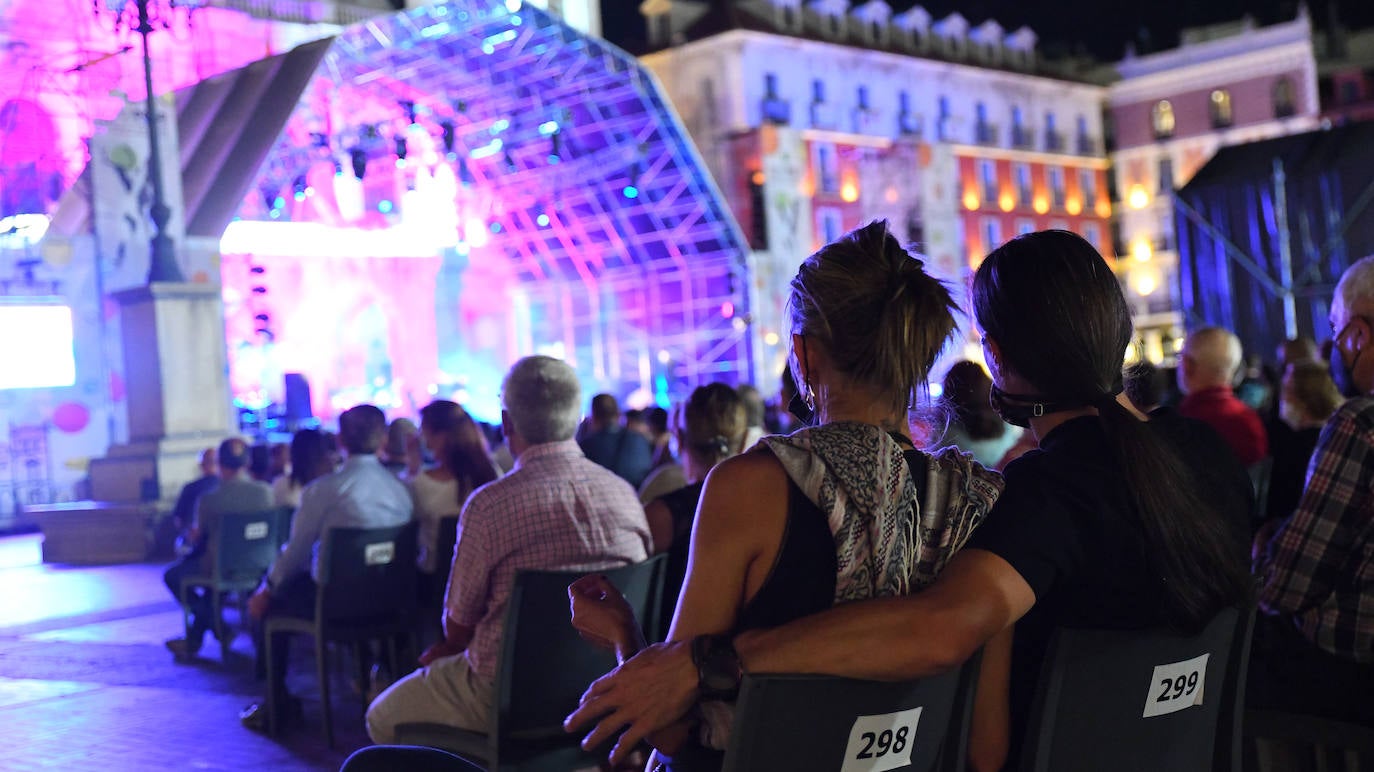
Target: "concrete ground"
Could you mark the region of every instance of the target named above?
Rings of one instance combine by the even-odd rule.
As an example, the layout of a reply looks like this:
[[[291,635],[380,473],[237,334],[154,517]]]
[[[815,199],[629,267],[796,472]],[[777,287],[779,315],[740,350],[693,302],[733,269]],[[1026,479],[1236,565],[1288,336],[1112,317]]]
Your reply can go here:
[[[362,725],[363,699],[348,680],[349,657],[340,657],[332,679],[336,748],[326,748],[309,639],[300,638],[293,650],[290,689],[304,700],[305,722],[272,738],[241,727],[237,712],[262,696],[264,685],[253,678],[251,642],[245,634],[235,637],[228,660],[222,662],[219,645],[209,636],[197,661],[178,665],[162,643],[182,632],[181,614],[161,582],[162,563],[83,568],[42,565],[39,558],[41,535],[0,537],[0,724],[6,741],[0,755],[0,770],[80,769],[107,772],[118,770],[337,770],[350,751],[368,744]]]

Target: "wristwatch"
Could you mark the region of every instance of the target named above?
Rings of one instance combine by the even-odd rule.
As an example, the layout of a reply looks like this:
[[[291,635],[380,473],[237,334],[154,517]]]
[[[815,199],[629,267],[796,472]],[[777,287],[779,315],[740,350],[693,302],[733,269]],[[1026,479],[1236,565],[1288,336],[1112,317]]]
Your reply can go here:
[[[731,636],[727,634],[699,635],[691,641],[692,660],[698,671],[698,684],[699,700],[731,701],[738,696],[743,671],[739,656],[734,647]]]

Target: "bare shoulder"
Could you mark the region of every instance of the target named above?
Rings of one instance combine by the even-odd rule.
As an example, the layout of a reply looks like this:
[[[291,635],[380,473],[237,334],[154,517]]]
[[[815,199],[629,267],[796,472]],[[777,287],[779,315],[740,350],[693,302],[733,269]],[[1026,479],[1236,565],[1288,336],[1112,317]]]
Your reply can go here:
[[[761,485],[786,485],[786,472],[773,454],[764,450],[754,450],[730,458],[714,466],[705,479],[707,488],[723,489],[728,488],[755,489]]]

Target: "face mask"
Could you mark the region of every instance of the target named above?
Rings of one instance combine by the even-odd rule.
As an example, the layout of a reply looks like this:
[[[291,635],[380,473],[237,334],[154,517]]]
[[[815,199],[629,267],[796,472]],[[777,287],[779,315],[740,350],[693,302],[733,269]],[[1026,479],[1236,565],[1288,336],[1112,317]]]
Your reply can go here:
[[[1086,404],[1079,401],[1065,401],[1053,402],[1036,395],[1013,394],[1008,393],[993,385],[990,390],[990,405],[1006,423],[1023,428],[1029,427],[1031,419],[1052,413],[1083,408]]]
[[[1355,361],[1350,367],[1346,365],[1342,356],[1338,342],[1345,329],[1344,327],[1333,339],[1329,363],[1332,380],[1342,395],[1348,398],[1358,397],[1361,393],[1359,387],[1355,384],[1353,374],[1354,365],[1358,363],[1359,358],[1363,351],[1356,352]]]
[[[814,411],[806,405],[805,401],[801,398],[800,393],[796,393],[791,399],[788,404],[788,412],[797,419],[801,426],[806,427],[814,425],[815,416]]]

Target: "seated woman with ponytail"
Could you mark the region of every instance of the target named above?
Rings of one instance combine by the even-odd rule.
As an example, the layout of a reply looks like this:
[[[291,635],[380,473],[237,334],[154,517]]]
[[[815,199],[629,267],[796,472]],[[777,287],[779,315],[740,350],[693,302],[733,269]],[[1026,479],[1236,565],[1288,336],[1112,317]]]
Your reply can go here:
[[[1040,446],[1007,466],[1005,490],[987,519],[930,586],[918,593],[845,604],[779,626],[709,639],[714,656],[702,671],[692,661],[693,641],[680,639],[648,648],[593,684],[568,722],[569,732],[596,724],[586,740],[588,747],[620,733],[615,759],[648,735],[684,716],[703,694],[697,679],[707,677],[720,692],[720,672],[819,673],[871,679],[907,679],[949,670],[1015,625],[1010,671],[991,672],[986,654],[969,759],[975,769],[1014,768],[1031,697],[1051,631],[1060,626],[1130,629],[1168,626],[1194,633],[1224,607],[1246,603],[1251,586],[1241,545],[1227,526],[1227,515],[1249,511],[1249,482],[1240,467],[1226,469],[1186,444],[1170,418],[1149,421],[1122,397],[1122,364],[1132,333],[1130,315],[1117,279],[1089,242],[1067,231],[1048,231],[1021,236],[990,254],[977,271],[972,288],[974,311],[994,384],[993,401],[1005,421],[1030,428]]]

